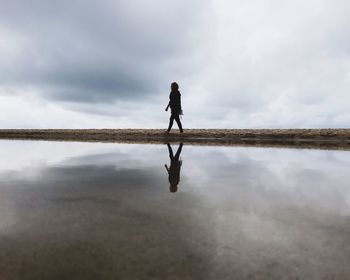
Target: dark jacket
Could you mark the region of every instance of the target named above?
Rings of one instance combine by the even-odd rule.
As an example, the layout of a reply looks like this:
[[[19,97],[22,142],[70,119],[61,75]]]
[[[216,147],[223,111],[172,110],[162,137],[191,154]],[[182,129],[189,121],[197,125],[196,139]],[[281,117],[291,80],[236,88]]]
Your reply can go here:
[[[169,104],[171,109],[172,114],[177,114],[178,116],[181,112],[181,95],[179,91],[171,91],[169,98],[170,100]]]

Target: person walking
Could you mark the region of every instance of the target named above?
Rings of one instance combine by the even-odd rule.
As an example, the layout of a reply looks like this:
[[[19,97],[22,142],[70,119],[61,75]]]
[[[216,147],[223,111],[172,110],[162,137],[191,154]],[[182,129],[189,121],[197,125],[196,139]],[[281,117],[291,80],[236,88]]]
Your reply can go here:
[[[178,127],[180,131],[180,133],[183,133],[183,130],[182,125],[180,119],[180,115],[182,115],[181,100],[181,95],[179,91],[179,87],[177,83],[173,82],[171,85],[171,92],[169,98],[170,100],[165,110],[166,112],[170,106],[171,110],[171,114],[168,128],[166,132],[169,133],[172,127],[174,119],[177,123]]]
[[[170,185],[170,192],[174,193],[175,192],[177,191],[179,182],[180,182],[180,172],[182,164],[182,160],[180,158],[181,150],[182,152],[183,143],[180,143],[180,144],[175,155],[176,156],[174,156],[172,148],[170,144],[171,143],[167,143],[170,161],[170,167],[167,166],[167,164],[164,165],[168,173],[168,178]]]

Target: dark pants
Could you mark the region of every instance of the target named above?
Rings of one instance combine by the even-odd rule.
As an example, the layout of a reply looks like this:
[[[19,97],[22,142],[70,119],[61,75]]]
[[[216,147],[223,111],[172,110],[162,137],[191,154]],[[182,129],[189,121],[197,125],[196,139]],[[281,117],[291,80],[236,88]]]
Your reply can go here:
[[[174,119],[176,120],[174,121],[176,121],[179,128],[180,132],[183,132],[182,126],[179,116],[179,114],[171,114],[170,120],[169,122],[169,126],[167,131],[170,132],[171,128],[172,128]]]

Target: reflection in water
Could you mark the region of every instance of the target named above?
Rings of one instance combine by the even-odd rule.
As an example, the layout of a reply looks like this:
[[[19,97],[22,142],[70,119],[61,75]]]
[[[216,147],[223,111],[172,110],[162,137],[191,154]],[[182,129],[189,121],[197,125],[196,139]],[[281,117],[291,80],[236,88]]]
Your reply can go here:
[[[182,145],[169,146],[170,165],[164,145],[147,145],[22,141],[0,141],[0,279],[163,279],[321,279],[350,279],[350,195],[349,180],[350,152],[333,151],[216,147],[186,145],[186,165],[192,168],[182,168],[180,192],[173,196],[166,187],[170,182],[170,191],[176,191],[180,178]],[[169,182],[162,166],[165,162],[169,176]]]
[[[168,179],[170,184],[170,192],[177,192],[177,187],[179,183],[180,179],[180,172],[182,164],[182,160],[180,160],[180,155],[182,150],[183,144],[184,143],[180,143],[180,144],[174,157],[173,151],[171,146],[168,142],[167,144],[170,161],[170,167],[168,167],[165,163],[165,167],[169,175]]]

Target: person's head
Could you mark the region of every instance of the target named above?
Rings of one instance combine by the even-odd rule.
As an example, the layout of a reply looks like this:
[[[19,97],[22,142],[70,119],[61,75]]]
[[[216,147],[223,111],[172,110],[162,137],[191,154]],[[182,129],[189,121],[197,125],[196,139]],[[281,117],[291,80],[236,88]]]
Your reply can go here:
[[[175,82],[174,81],[171,85],[171,90],[174,91],[178,91],[179,87],[177,83]]]

